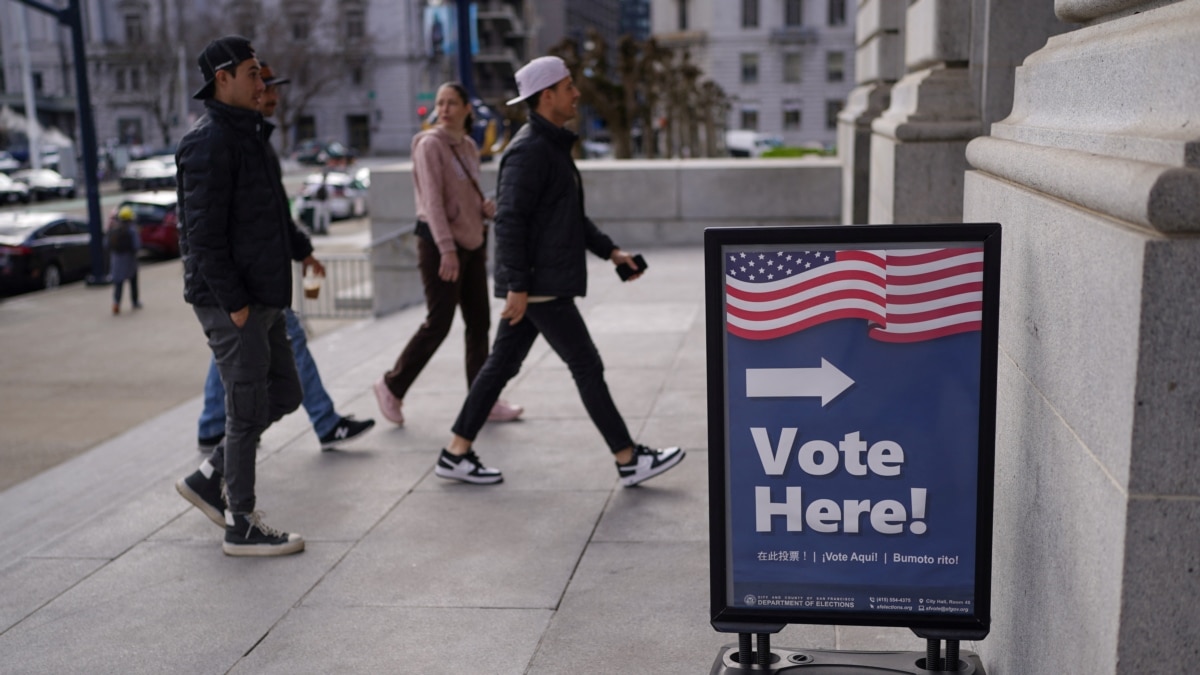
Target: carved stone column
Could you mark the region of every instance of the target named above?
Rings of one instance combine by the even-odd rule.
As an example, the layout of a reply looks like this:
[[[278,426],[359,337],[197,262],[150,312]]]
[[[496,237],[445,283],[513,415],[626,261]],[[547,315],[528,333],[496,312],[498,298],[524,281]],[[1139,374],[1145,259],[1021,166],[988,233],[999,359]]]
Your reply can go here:
[[[992,635],[977,646],[990,672],[1166,673],[1195,671],[1200,654],[1200,397],[1200,119],[1200,0],[1059,0],[1053,4],[1059,19],[1084,25],[1052,38],[1016,70],[1012,114],[968,146],[963,215],[966,220],[999,221],[1004,225]]]
[[[905,61],[908,72],[892,89],[890,107],[872,124],[869,221],[873,223],[920,223],[961,221],[962,175],[966,168],[964,153],[967,142],[983,131],[972,93],[969,72],[971,3],[954,0],[915,0],[908,6],[905,27]]]
[[[843,161],[842,223],[860,224],[868,222],[871,123],[889,106],[892,86],[903,74],[903,29],[906,4],[892,0],[859,0],[857,8],[855,73],[857,87],[850,93],[845,107],[838,116],[838,152]]]

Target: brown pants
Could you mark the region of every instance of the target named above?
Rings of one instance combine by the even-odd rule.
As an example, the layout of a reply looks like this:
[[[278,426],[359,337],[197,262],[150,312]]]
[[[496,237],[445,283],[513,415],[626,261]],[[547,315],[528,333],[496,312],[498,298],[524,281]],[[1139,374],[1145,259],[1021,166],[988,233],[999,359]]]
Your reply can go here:
[[[418,237],[419,268],[424,287],[427,307],[427,319],[412,337],[398,358],[392,370],[384,375],[384,382],[393,395],[402,400],[417,377],[444,340],[451,327],[456,307],[460,307],[465,326],[465,361],[468,388],[482,367],[488,355],[488,339],[490,312],[487,284],[486,257],[486,243],[475,251],[458,247],[459,277],[455,282],[443,281],[438,275],[441,256],[434,243]]]

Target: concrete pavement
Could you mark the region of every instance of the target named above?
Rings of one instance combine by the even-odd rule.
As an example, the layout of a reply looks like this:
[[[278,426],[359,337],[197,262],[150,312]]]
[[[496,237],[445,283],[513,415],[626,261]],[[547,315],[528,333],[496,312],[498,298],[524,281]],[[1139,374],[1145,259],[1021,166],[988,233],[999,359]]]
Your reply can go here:
[[[586,416],[564,364],[540,340],[504,396],[527,407],[522,422],[484,427],[476,446],[483,460],[505,471],[505,483],[485,488],[441,481],[431,472],[466,389],[459,324],[406,398],[403,429],[380,418],[370,388],[423,318],[422,307],[347,325],[309,343],[340,412],[377,418],[377,429],[340,451],[322,453],[302,410],[284,418],[264,435],[259,460],[259,504],[269,524],[302,533],[309,543],[304,553],[279,559],[233,559],[220,553],[221,531],[176,494],[172,483],[196,467],[195,422],[207,349],[178,293],[161,305],[149,294],[142,315],[112,319],[103,290],[73,289],[30,297],[18,318],[7,302],[0,304],[0,341],[28,345],[32,359],[50,359],[87,335],[83,349],[115,346],[96,355],[87,371],[61,368],[54,385],[92,391],[98,406],[79,411],[81,428],[103,425],[105,398],[142,394],[163,401],[162,408],[103,432],[89,451],[0,492],[0,673],[247,673],[251,672],[708,673],[721,646],[735,639],[708,626],[707,454],[703,266],[700,248],[645,250],[651,268],[643,280],[622,285],[606,262],[591,260],[590,295],[580,303],[607,366],[608,383],[636,439],[651,445],[683,445],[689,455],[678,468],[638,488],[620,489],[608,451]],[[792,626],[773,639],[775,645],[819,648],[922,650],[925,643],[900,629]],[[122,345],[141,338],[183,344],[145,359],[145,374],[120,358]],[[5,439],[56,402],[49,388],[19,416],[3,412]],[[192,394],[172,403],[172,378]],[[136,328],[168,315],[172,319],[154,332]]]

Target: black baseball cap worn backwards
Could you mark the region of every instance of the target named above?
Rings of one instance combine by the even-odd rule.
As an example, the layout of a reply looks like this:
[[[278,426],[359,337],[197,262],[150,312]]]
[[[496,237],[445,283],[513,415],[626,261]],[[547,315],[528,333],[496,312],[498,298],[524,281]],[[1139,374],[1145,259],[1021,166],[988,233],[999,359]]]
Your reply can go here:
[[[241,62],[256,56],[255,52],[249,40],[237,35],[230,35],[213,40],[205,48],[198,59],[198,63],[205,82],[204,86],[194,94],[193,98],[202,100],[212,98],[215,92],[215,81],[216,73],[221,70],[235,70]]]

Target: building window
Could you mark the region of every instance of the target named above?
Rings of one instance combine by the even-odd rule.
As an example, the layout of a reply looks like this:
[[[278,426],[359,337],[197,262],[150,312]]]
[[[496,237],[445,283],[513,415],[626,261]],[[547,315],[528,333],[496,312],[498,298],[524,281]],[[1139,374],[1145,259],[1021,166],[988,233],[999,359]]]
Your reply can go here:
[[[741,24],[743,28],[755,28],[759,27],[759,0],[742,0],[742,15]]]
[[[838,116],[842,109],[844,104],[842,100],[826,100],[826,129],[831,130],[836,130],[838,121]]]
[[[802,55],[798,52],[785,52],[783,55],[783,82],[788,83],[797,83],[801,82],[803,64]]]
[[[310,24],[308,14],[299,13],[291,16],[291,34],[293,41],[304,41],[308,39],[310,35]]]
[[[677,0],[678,4],[678,26],[680,31],[688,30],[688,0]]]
[[[743,109],[741,112],[741,129],[757,131],[758,127],[758,111],[751,109]]]
[[[144,34],[141,14],[131,13],[124,15],[125,38],[127,43],[139,43],[144,41]]]
[[[361,66],[354,66],[351,71],[351,81],[353,86],[361,86],[364,78],[363,69]]]
[[[845,0],[828,0],[828,26],[844,26],[846,23],[846,13]]]
[[[828,52],[826,55],[826,70],[828,82],[843,82],[845,74],[845,54],[842,52]]]
[[[140,68],[131,68],[129,72],[130,78],[130,90],[136,92],[141,90]]]
[[[365,35],[365,13],[363,9],[356,7],[345,10],[345,34],[346,40],[351,42],[361,40]]]
[[[116,91],[123,92],[126,90],[126,71],[122,68],[118,68],[114,70],[115,86]]]
[[[741,83],[746,84],[754,84],[758,82],[758,77],[759,55],[756,53],[743,53],[741,56]]]
[[[803,26],[803,0],[785,0],[784,9],[784,25],[790,27]]]
[[[33,88],[36,93],[43,93],[44,85],[44,80],[42,72],[33,72],[32,75]]]
[[[783,127],[785,131],[797,131],[801,129],[802,125],[802,112],[798,104],[787,104],[783,111]]]

